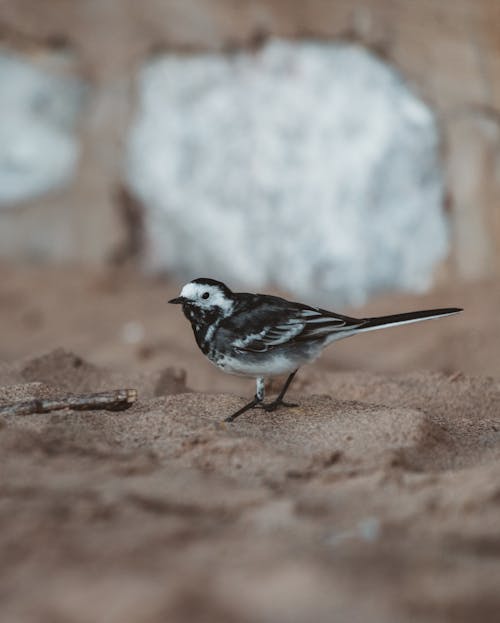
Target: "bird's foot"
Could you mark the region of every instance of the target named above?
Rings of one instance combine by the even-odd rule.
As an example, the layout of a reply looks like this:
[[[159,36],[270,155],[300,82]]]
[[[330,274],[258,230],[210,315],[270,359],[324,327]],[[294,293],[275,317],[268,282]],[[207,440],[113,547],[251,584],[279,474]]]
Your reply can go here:
[[[231,415],[225,418],[224,422],[232,422],[238,417],[242,414],[249,410],[260,406],[262,402],[262,398],[256,396],[253,400],[237,411]]]
[[[297,403],[292,403],[286,402],[282,400],[277,399],[270,403],[264,404],[266,403],[261,403],[257,408],[261,408],[267,412],[272,412],[281,407],[290,408],[298,407],[300,405]]]

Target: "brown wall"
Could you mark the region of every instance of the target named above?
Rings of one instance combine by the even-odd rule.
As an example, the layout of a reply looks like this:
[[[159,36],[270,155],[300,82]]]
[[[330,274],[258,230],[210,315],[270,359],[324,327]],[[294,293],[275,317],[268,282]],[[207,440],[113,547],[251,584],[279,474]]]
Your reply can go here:
[[[0,249],[13,257],[33,253],[33,237],[37,237],[37,255],[99,262],[110,258],[126,241],[126,231],[117,201],[124,139],[134,108],[134,75],[147,56],[163,50],[211,50],[254,45],[270,34],[287,37],[317,37],[358,41],[375,50],[398,69],[437,113],[443,135],[443,154],[446,169],[453,236],[453,253],[439,276],[475,278],[500,273],[500,4],[497,0],[277,0],[249,2],[233,0],[100,0],[0,0],[0,36],[5,46],[34,56],[42,48],[66,46],[74,53],[76,70],[93,85],[80,128],[83,153],[79,172],[71,187],[0,215]],[[40,248],[40,228],[47,230],[45,248]]]

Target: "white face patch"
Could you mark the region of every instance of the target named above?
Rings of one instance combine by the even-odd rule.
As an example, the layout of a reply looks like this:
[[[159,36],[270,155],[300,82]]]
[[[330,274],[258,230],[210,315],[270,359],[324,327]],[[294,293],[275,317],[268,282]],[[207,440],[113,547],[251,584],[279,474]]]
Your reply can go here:
[[[189,282],[182,288],[181,295],[193,303],[201,309],[210,309],[216,307],[222,310],[225,317],[232,312],[234,304],[232,300],[228,298],[222,289],[215,285],[206,285],[198,283]]]

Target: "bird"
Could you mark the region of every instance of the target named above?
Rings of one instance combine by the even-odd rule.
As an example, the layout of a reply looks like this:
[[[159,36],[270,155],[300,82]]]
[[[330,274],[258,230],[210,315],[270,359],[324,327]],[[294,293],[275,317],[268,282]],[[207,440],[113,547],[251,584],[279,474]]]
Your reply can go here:
[[[196,342],[203,354],[217,367],[227,373],[256,378],[256,392],[254,398],[234,413],[225,418],[225,422],[232,422],[248,410],[259,407],[270,413],[280,407],[297,407],[299,404],[286,402],[284,398],[300,366],[315,360],[329,344],[337,340],[374,330],[458,314],[463,309],[459,308],[432,309],[365,318],[356,318],[271,295],[235,292],[222,282],[209,278],[197,278],[184,285],[178,297],[171,299],[168,303],[181,305],[184,314],[191,324]],[[271,402],[265,403],[265,378],[284,375],[288,376],[278,396]]]

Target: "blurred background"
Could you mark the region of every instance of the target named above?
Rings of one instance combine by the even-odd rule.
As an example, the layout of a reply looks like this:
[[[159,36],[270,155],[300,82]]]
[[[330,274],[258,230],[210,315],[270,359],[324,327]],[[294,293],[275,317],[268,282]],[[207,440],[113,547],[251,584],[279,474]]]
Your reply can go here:
[[[78,393],[137,387],[139,400],[126,412],[67,410],[23,416],[0,416],[0,619],[8,623],[211,623],[433,623],[499,620],[500,427],[500,1],[489,0],[0,0],[0,404]],[[465,307],[459,316],[364,335],[335,344],[313,365],[302,368],[289,393],[302,406],[268,415],[254,409],[229,427],[220,423],[255,392],[254,380],[222,374],[203,357],[179,308],[167,304],[185,281],[202,275],[226,281],[232,288],[275,293],[360,317],[439,307]]]
[[[407,0],[347,1],[142,1],[0,0],[0,251],[3,275],[3,315],[11,330],[0,351],[5,360],[61,345],[80,350],[102,363],[121,363],[142,357],[146,366],[160,358],[189,367],[190,333],[164,305],[167,277],[173,291],[185,280],[204,275],[227,281],[234,288],[273,291],[352,313],[386,313],[417,305],[466,305],[469,319],[414,330],[399,356],[380,357],[371,365],[384,370],[404,366],[500,373],[496,352],[500,343],[497,284],[500,270],[500,49],[498,43],[500,4],[485,0],[411,2]],[[375,348],[367,341],[358,359],[341,345],[336,365],[348,368],[366,366],[366,355]],[[368,338],[392,354],[404,335],[396,331],[395,338]],[[195,388],[213,383],[212,372],[192,373]]]

